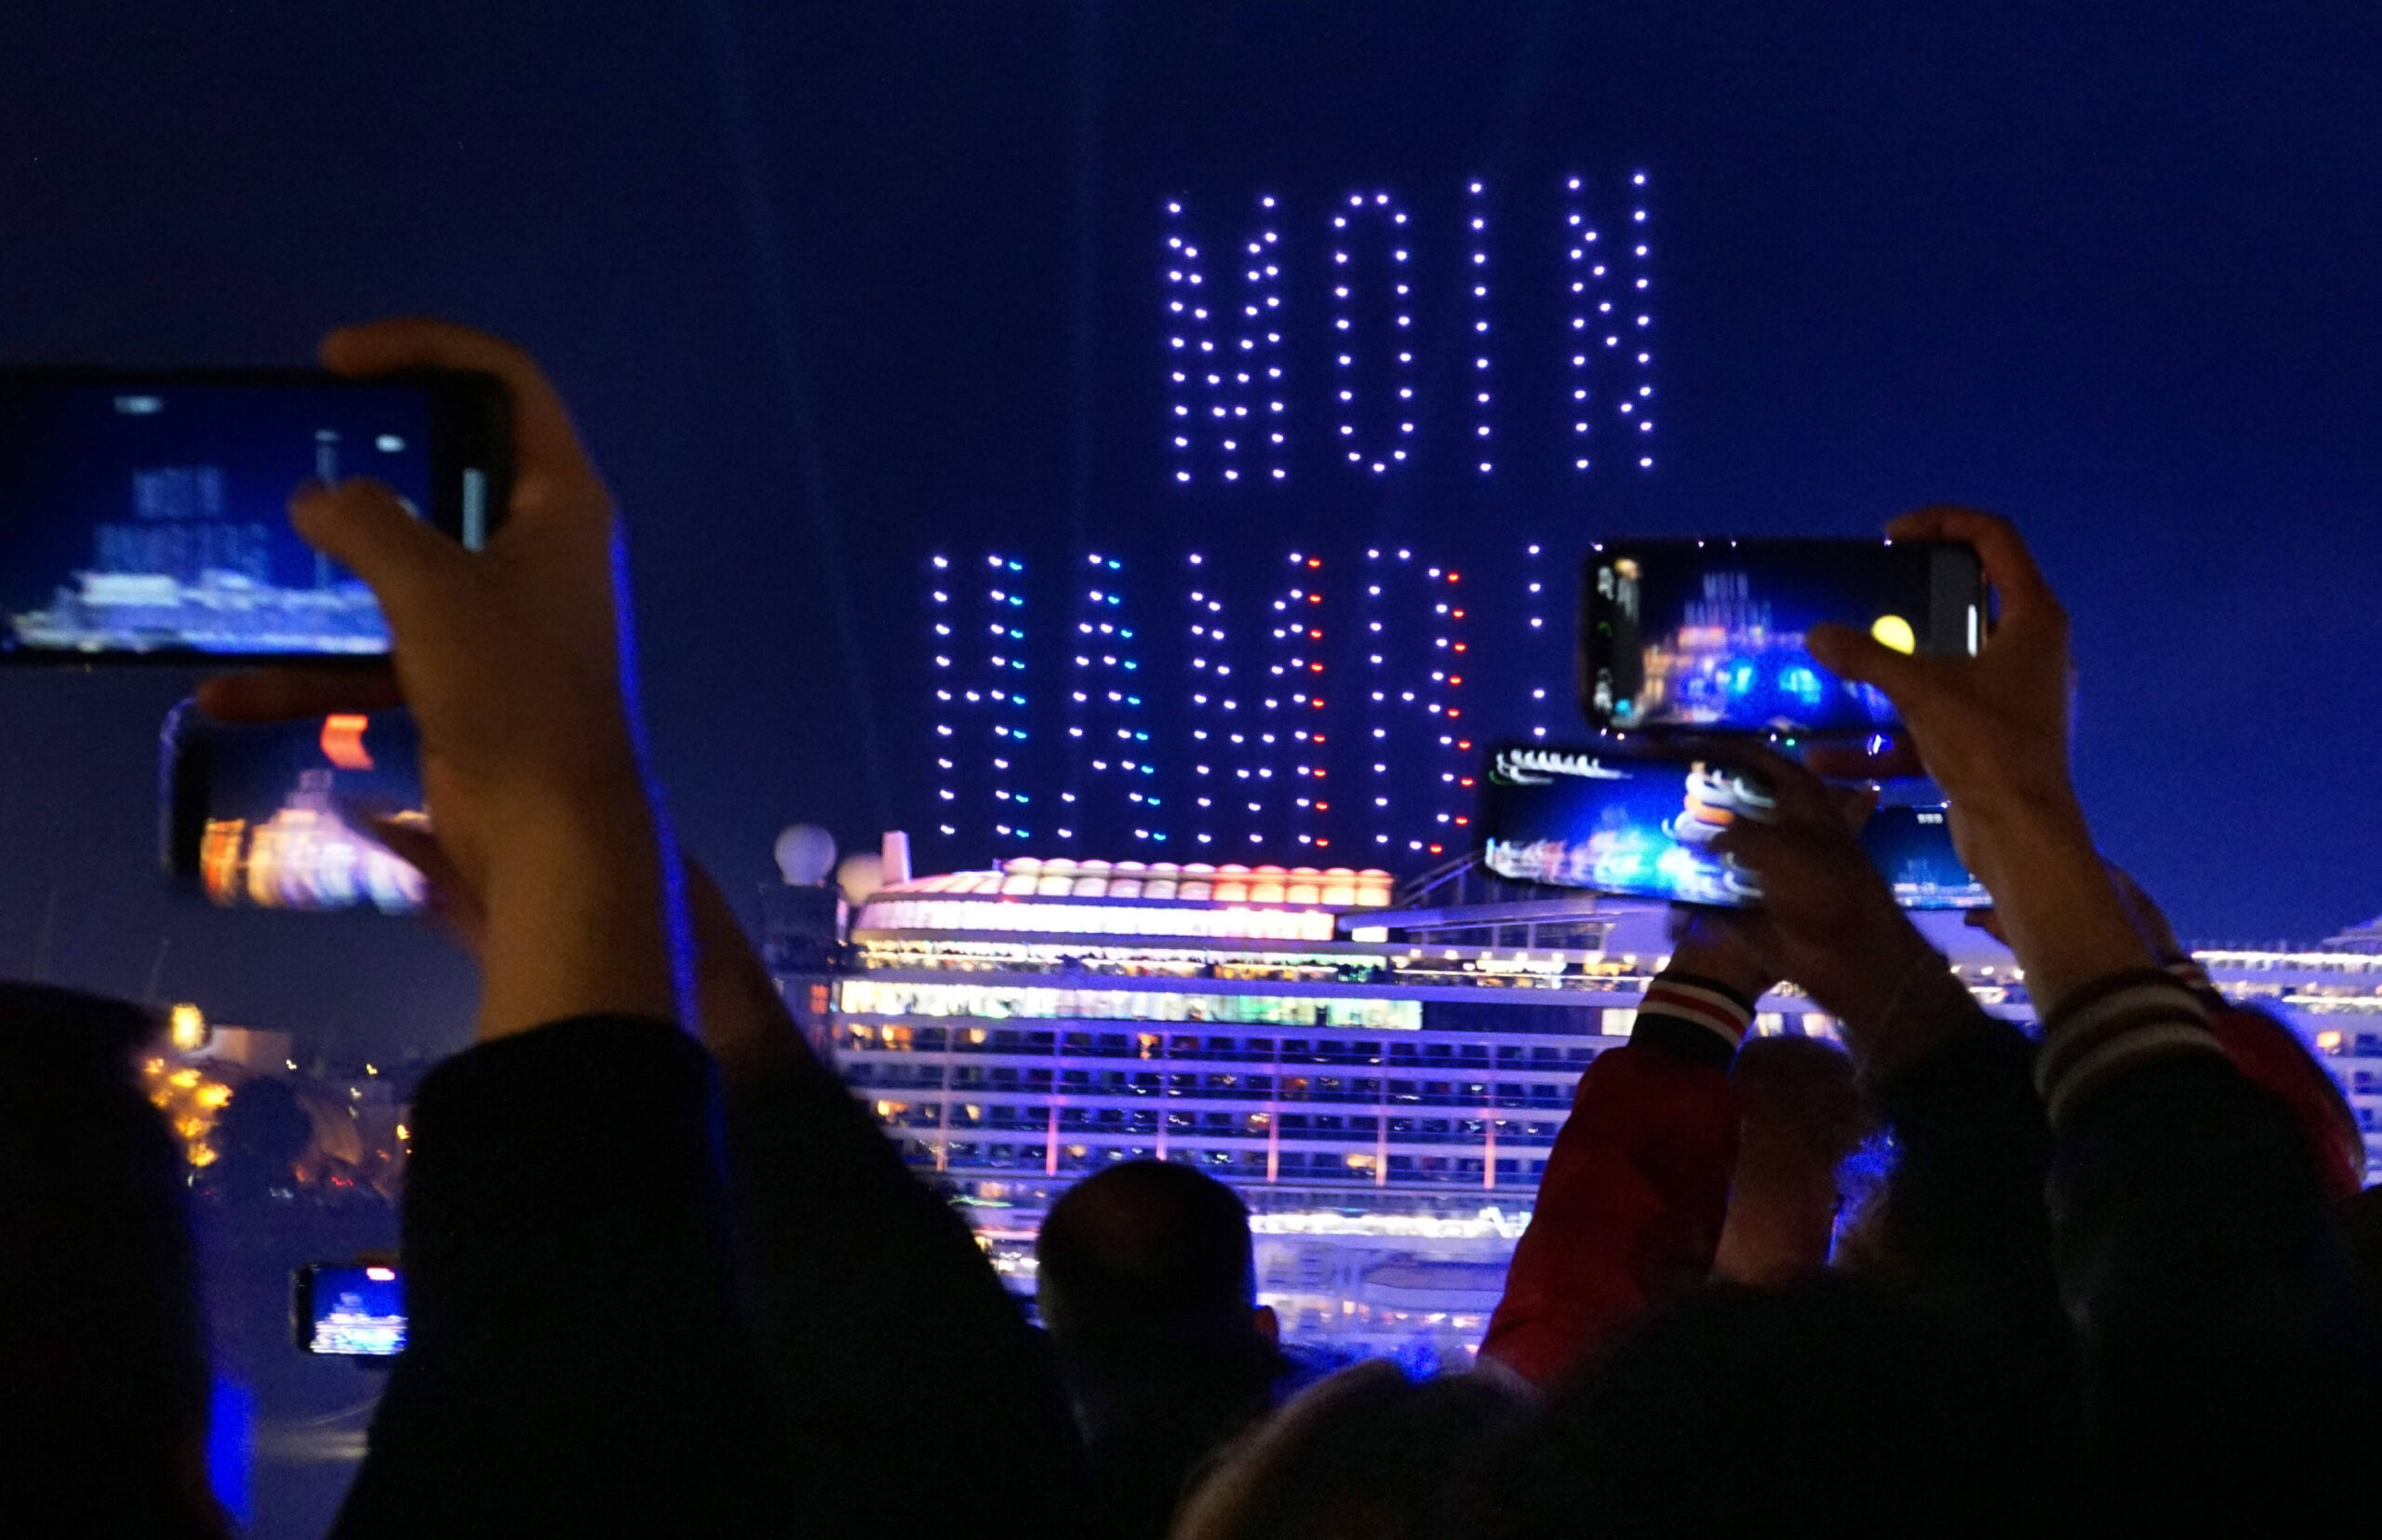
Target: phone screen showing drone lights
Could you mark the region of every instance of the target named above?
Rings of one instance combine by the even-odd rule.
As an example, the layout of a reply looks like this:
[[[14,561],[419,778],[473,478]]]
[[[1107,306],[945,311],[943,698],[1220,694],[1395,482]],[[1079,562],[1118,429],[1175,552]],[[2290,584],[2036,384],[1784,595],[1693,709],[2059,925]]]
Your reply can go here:
[[[1710,847],[1712,839],[1742,816],[1765,810],[1773,804],[1764,787],[1734,771],[1696,763],[1517,747],[1495,751],[1483,780],[1480,812],[1485,864],[1501,876],[1519,880],[1700,904],[1743,907],[1760,900],[1755,877]]]
[[[1941,803],[1917,806],[1888,806],[1876,809],[1860,832],[1860,842],[1890,884],[1898,904],[1912,909],[1954,909],[1987,906],[1993,902],[1989,894],[1961,863],[1952,845],[1946,808]]]
[[[1484,864],[1506,878],[1608,893],[1722,906],[1750,906],[1761,899],[1759,877],[1710,848],[1713,838],[1741,817],[1762,818],[1774,804],[1760,783],[1737,772],[1700,763],[1533,746],[1508,746],[1493,751],[1482,781],[1479,811]],[[1954,852],[1944,803],[1922,802],[1877,808],[1860,831],[1859,843],[1906,909],[1949,909],[1985,906],[1992,900]]]
[[[503,420],[489,418],[475,376],[363,382],[287,371],[134,372],[32,369],[0,370],[0,662],[375,656],[389,651],[389,631],[374,595],[353,573],[304,544],[288,523],[287,502],[301,482],[368,475],[383,482],[422,516],[475,547],[487,537],[493,460],[483,453]]]
[[[419,778],[416,726],[405,710],[320,717],[262,726],[215,723],[186,703],[169,719],[165,741],[166,861],[170,874],[221,906],[314,910],[370,908],[392,914],[414,913],[423,906],[427,889],[420,873],[368,831],[374,820],[427,823]]]
[[[1617,730],[1663,729],[1850,736],[1891,730],[1898,719],[1883,692],[1822,669],[1804,644],[1810,627],[1826,621],[1852,625],[1896,650],[1943,656],[1971,656],[1982,642],[1985,596],[1975,554],[1966,545],[1847,540],[1782,541],[1609,541],[1587,557],[1584,578],[1580,636],[1583,708],[1592,725]]]
[[[384,1358],[403,1351],[408,1327],[401,1274],[396,1268],[381,1265],[314,1265],[299,1269],[293,1281],[300,1347],[311,1354]]]

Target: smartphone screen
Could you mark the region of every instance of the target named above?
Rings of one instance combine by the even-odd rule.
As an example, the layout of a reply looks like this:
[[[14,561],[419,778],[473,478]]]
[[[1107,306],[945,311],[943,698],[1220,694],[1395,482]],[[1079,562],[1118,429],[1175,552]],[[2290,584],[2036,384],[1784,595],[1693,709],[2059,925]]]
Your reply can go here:
[[[305,545],[288,524],[287,501],[301,481],[368,475],[388,484],[421,516],[476,548],[508,495],[509,427],[502,384],[486,375],[454,373],[355,382],[304,371],[108,371],[32,368],[0,370],[0,663],[381,656],[389,649],[388,628],[369,590],[354,575]]]
[[[368,907],[393,914],[418,912],[427,896],[422,875],[369,832],[374,818],[426,821],[419,778],[417,736],[410,715],[401,710],[258,725],[216,723],[186,702],[169,716],[163,737],[161,776],[162,839],[168,876],[221,906],[320,911]]]
[[[1515,746],[1494,752],[1483,779],[1479,811],[1486,865],[1501,876],[1519,880],[1698,904],[1742,907],[1759,901],[1760,888],[1753,876],[1710,848],[1712,838],[1746,812],[1764,810],[1773,804],[1764,787],[1736,772],[1693,762]]]
[[[396,1268],[381,1265],[316,1264],[300,1268],[293,1275],[293,1320],[299,1348],[312,1354],[368,1357],[390,1357],[404,1350],[407,1330],[402,1277]]]
[[[1860,832],[1861,844],[1888,880],[1898,904],[1911,909],[1955,909],[1987,906],[1992,897],[1960,862],[1952,845],[1946,806],[1939,802],[1877,808]]]
[[[1852,624],[1898,650],[1942,656],[1972,656],[1983,641],[1985,595],[1975,554],[1966,545],[1850,540],[1772,541],[1651,540],[1607,542],[1589,554],[1585,568],[1579,639],[1582,707],[1591,725],[1613,730],[1677,729],[1850,737],[1892,729],[1898,720],[1885,695],[1871,687],[1841,679],[1817,664],[1804,644],[1810,627],[1824,621]]]
[[[1712,837],[1741,816],[1760,816],[1773,805],[1765,789],[1748,777],[1702,763],[1633,754],[1511,745],[1492,752],[1482,783],[1479,811],[1484,864],[1504,877],[1619,895],[1737,908],[1760,902],[1759,878],[1708,848]],[[1860,843],[1907,909],[1966,908],[1989,904],[1992,899],[1958,859],[1951,843],[1946,808],[1938,799],[1879,808],[1861,829]]]

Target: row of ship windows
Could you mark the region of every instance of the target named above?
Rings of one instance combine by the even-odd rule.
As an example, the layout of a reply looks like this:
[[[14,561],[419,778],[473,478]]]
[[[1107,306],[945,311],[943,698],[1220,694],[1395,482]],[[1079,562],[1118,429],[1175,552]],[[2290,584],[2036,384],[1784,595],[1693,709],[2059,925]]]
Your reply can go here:
[[[1329,1039],[1137,1035],[848,1024],[840,1036],[839,1055],[956,1052],[997,1056],[1055,1055],[1088,1060],[1163,1061],[1366,1065],[1449,1064],[1488,1065],[1492,1064],[1586,1065],[1605,1044],[1431,1042],[1394,1038]],[[1613,1040],[1628,1030],[1625,1022]]]
[[[1320,1142],[1379,1139],[1385,1120],[1376,1117],[1291,1114],[1280,1117],[1279,1136],[1286,1141]],[[1391,1117],[1386,1119],[1388,1138],[1407,1144],[1456,1143],[1478,1144],[1487,1137],[1490,1118]],[[1266,1114],[1175,1112],[1166,1115],[1166,1132],[1218,1138],[1267,1139],[1275,1132]],[[1158,1133],[1159,1117],[1154,1110],[1063,1107],[1058,1121],[1061,1132],[1107,1134]],[[1050,1127],[1049,1112],[1032,1106],[951,1106],[948,1128],[1043,1132]],[[943,1129],[942,1109],[933,1104],[877,1103],[879,1121],[891,1129]],[[1551,1143],[1561,1127],[1559,1120],[1531,1121],[1495,1118],[1497,1139],[1541,1145]]]
[[[1385,1180],[1373,1156],[1221,1148],[1174,1149],[1166,1152],[1171,1160],[1198,1167],[1221,1177],[1242,1183],[1265,1183],[1270,1179],[1278,1183],[1336,1182],[1373,1185]],[[1052,1162],[1046,1144],[967,1141],[953,1141],[942,1146],[940,1164],[946,1171],[1047,1171]],[[1486,1157],[1388,1155],[1385,1178],[1390,1183],[1483,1186],[1487,1177]],[[1060,1173],[1076,1174],[1124,1160],[1157,1158],[1156,1146],[1061,1144],[1055,1163]],[[1545,1173],[1544,1158],[1497,1157],[1493,1162],[1497,1179],[1520,1184],[1537,1182]],[[912,1140],[903,1152],[911,1164],[930,1167],[939,1163],[934,1143]]]
[[[854,977],[841,984],[840,1011],[851,1014],[942,1016],[983,1019],[1104,1020],[1161,1023],[1211,1022],[1265,1026],[1417,1031],[1424,1024],[1423,1002],[1414,999],[1293,996],[1286,997],[1204,992],[969,984],[945,983],[894,983]],[[1333,970],[1265,969],[1261,971],[1295,983],[1339,982]],[[1016,962],[988,962],[987,971],[1016,971]],[[1220,970],[1216,976],[1237,978],[1256,970]]]
[[[996,1068],[986,1075],[970,1067],[957,1070],[948,1083],[927,1068],[911,1071],[901,1065],[853,1065],[845,1074],[846,1084],[860,1091],[984,1093],[1049,1096],[1055,1092],[1088,1097],[1285,1102],[1356,1102],[1479,1106],[1491,1101],[1490,1082],[1459,1080],[1436,1081],[1363,1077],[1100,1072]],[[1567,1107],[1573,1092],[1572,1082],[1494,1082],[1494,1105]]]

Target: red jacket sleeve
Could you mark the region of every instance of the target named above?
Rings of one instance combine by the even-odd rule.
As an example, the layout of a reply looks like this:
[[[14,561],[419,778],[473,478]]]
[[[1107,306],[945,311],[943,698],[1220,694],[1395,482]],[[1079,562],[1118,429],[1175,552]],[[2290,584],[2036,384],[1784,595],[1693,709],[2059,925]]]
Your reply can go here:
[[[1551,1383],[1597,1348],[1647,1304],[1709,1272],[1724,1213],[1736,1147],[1738,1114],[1726,1069],[1752,1013],[1751,1005],[1719,984],[1684,975],[1665,974],[1651,985],[1627,1045],[1600,1053],[1582,1077],[1573,1108],[1552,1150],[1530,1225],[1517,1247],[1482,1351],[1539,1384]]]

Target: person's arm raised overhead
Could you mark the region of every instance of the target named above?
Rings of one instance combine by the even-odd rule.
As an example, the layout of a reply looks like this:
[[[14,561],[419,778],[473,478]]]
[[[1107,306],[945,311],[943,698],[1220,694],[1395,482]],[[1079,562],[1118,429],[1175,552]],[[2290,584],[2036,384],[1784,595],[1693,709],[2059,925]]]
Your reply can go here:
[[[366,478],[301,488],[291,501],[291,522],[309,542],[358,573],[380,599],[394,638],[394,678],[346,672],[272,670],[209,680],[199,700],[213,716],[234,718],[281,717],[405,703],[419,723],[423,783],[439,846],[484,906],[482,1040],[598,1011],[671,1019],[676,1013],[660,843],[622,689],[624,661],[616,576],[617,513],[556,393],[528,355],[507,342],[443,322],[407,319],[336,330],[322,344],[324,365],[341,375],[368,376],[418,368],[484,370],[502,380],[512,398],[516,475],[507,518],[481,552],[472,552],[414,516],[387,487]]]
[[[1813,631],[1811,647],[1825,665],[1883,689],[1902,714],[1925,765],[1946,790],[1961,857],[1987,885],[2044,1021],[2036,1075],[2054,1139],[2047,1194],[2060,1287],[2082,1359],[2089,1430],[2109,1498],[2131,1529],[2174,1521],[2214,1530],[2295,1529],[2346,1497],[2353,1476],[2330,1452],[2373,1437],[2382,1388],[2373,1334],[2362,1320],[2312,1162],[2279,1106],[2232,1069],[2195,993],[2159,968],[2094,844],[2068,779],[2067,621],[2014,529],[2001,520],[1962,510],[1929,510],[1889,526],[1893,537],[1962,540],[1974,544],[2002,602],[2001,624],[1976,659],[1903,658],[1840,628]]]
[[[1977,657],[1954,659],[1902,654],[1845,625],[1814,626],[1808,640],[1813,656],[1833,672],[1883,690],[1900,712],[1924,767],[1948,797],[1952,833],[1962,860],[1995,896],[1999,917],[2046,1015],[2086,983],[2119,971],[2148,967],[2151,959],[2095,850],[2069,774],[2071,670],[2067,614],[2015,531],[2005,520],[1971,510],[1940,506],[1909,514],[1887,526],[1890,539],[1961,542],[1974,546],[1999,604],[1998,619]]]
[[[1763,904],[1724,920],[1780,973],[1835,1013],[1875,1113],[1891,1127],[1899,1152],[1879,1207],[1862,1222],[1865,1268],[1934,1307],[1999,1334],[2053,1395],[2065,1395],[2072,1371],[2052,1268],[2043,1188],[2050,1140],[2032,1078],[2032,1047],[2015,1027],[1988,1016],[1905,912],[1856,837],[1871,799],[1865,791],[1823,785],[1807,769],[1762,750],[1727,750],[1738,768],[1770,785],[1776,808],[1764,823],[1741,822],[1721,835],[1718,847],[1760,877]]]
[[[1529,1226],[1518,1244],[1480,1352],[1543,1386],[1574,1370],[1645,1306],[1706,1278],[1720,1238],[1737,1147],[1739,1108],[1727,1073],[1760,998],[1775,979],[1734,940],[1692,921],[1681,925],[1669,966],[1649,984],[1626,1045],[1600,1052],[1582,1075],[1571,1113],[1556,1137]]]
[[[786,1481],[785,1438],[758,1382],[731,1272],[711,1062],[678,1025],[663,862],[624,689],[613,507],[553,389],[525,355],[500,341],[434,321],[396,321],[334,333],[322,351],[333,370],[363,376],[412,368],[481,369],[501,377],[513,397],[517,476],[508,519],[482,552],[470,551],[421,523],[385,489],[368,482],[300,489],[290,516],[302,536],[373,586],[394,636],[394,675],[260,672],[209,682],[201,703],[222,716],[294,716],[404,702],[417,717],[437,865],[473,896],[483,981],[478,1045],[432,1071],[417,1093],[403,1239],[411,1332],[373,1424],[370,1447],[338,1523],[342,1537],[441,1533],[755,1533]]]

